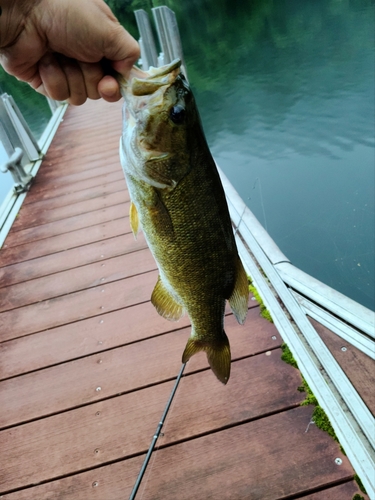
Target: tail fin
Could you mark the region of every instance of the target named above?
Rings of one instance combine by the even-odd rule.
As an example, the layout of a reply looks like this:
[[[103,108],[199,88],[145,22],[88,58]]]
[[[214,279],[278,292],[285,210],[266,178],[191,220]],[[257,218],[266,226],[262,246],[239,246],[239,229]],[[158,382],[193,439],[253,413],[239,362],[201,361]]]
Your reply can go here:
[[[205,351],[206,353],[209,364],[216,377],[225,385],[228,381],[230,376],[231,360],[231,353],[228,338],[223,330],[223,335],[219,342],[214,342],[210,343],[201,341],[191,336],[186,345],[182,358],[182,362],[185,363],[195,354],[200,351]]]

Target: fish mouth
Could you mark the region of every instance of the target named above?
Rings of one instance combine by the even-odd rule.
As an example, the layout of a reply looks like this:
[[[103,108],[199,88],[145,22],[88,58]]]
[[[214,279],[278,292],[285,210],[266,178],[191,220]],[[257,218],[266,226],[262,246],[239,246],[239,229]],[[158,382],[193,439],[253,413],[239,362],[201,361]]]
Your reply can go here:
[[[126,99],[128,97],[129,93],[134,96],[146,96],[154,93],[163,86],[172,84],[180,73],[181,61],[180,59],[176,59],[169,64],[156,68],[152,67],[146,72],[134,66],[133,67],[127,80],[123,76],[118,76],[118,79],[122,96]]]

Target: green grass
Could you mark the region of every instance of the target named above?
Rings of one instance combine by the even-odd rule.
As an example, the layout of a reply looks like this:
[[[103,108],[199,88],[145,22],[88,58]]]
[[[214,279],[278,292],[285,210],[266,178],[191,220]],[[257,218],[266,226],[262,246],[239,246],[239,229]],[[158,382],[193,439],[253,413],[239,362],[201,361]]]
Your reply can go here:
[[[335,432],[330,422],[328,417],[321,406],[319,404],[317,399],[311,390],[309,386],[306,381],[301,374],[302,379],[302,383],[298,390],[306,393],[306,398],[301,402],[301,406],[306,406],[310,404],[314,405],[315,407],[312,417],[312,419],[317,427],[322,430],[328,433],[335,441],[339,442]],[[282,355],[281,357],[283,361],[298,369],[298,365],[291,352],[288,346],[285,343],[281,346],[282,350]]]
[[[357,474],[355,474],[354,478],[357,483],[360,490],[365,494],[367,494],[366,490],[363,485],[361,480]],[[358,499],[355,499],[353,496],[353,500],[358,500],[364,498],[359,495],[355,495],[358,496]]]
[[[259,304],[260,308],[260,315],[267,320],[272,323],[274,322],[270,313],[264,304],[263,301],[254,285],[253,285],[252,281],[250,277],[248,277],[249,285],[249,291],[252,293]]]

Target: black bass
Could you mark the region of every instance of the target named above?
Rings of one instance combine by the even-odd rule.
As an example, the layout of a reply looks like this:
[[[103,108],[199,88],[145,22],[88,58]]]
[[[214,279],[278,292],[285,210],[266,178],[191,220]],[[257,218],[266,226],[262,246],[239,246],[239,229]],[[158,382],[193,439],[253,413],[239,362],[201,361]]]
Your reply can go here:
[[[178,320],[186,310],[190,318],[192,330],[182,357],[182,362],[187,362],[191,356],[200,351],[205,351],[211,368],[220,381],[226,385],[229,378],[231,358],[229,342],[223,326],[226,299],[240,324],[245,321],[248,307],[248,280],[237,251],[225,196],[217,169],[206,142],[195,101],[186,79],[180,70],[180,61],[176,60],[168,65],[144,72],[134,67],[128,81],[120,81],[124,100],[123,133],[120,145],[120,155],[131,199],[130,216],[131,227],[135,237],[140,226],[158,266],[159,277],[150,299],[160,315],[170,320]]]

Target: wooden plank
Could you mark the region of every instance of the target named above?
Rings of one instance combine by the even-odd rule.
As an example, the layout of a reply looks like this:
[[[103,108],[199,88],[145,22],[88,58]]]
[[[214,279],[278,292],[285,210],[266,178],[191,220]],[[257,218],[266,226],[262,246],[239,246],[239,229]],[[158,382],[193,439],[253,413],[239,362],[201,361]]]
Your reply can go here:
[[[184,316],[177,322],[169,322],[157,314],[150,301],[126,309],[126,322],[124,322],[124,311],[120,310],[104,314],[88,319],[65,325],[24,337],[0,343],[0,355],[2,362],[0,366],[0,380],[36,370],[124,345],[172,331],[182,329],[190,324],[188,316]],[[262,350],[280,345],[281,339],[278,333],[264,335],[264,324],[261,328],[257,329],[252,336],[251,344]],[[248,321],[257,321],[259,308],[256,312],[249,312]]]
[[[77,185],[82,188],[86,184],[92,179],[94,184],[98,185],[99,177],[103,177],[105,175],[118,175],[123,173],[120,164],[119,166],[118,154],[113,154],[113,157],[110,163],[106,162],[104,165],[98,160],[91,162],[95,168],[89,169],[87,167],[87,163],[90,162],[90,158],[82,159],[82,169],[87,169],[81,171],[77,168],[73,169],[71,174],[66,173],[57,177],[48,176],[38,172],[39,182],[35,182],[33,189],[39,193],[43,193],[50,189],[57,190],[62,193],[65,186],[66,192],[71,190],[75,191],[80,190],[75,187]]]
[[[205,371],[182,379],[166,424],[163,429],[163,436],[157,445],[162,446],[206,434],[215,430],[223,429],[231,425],[246,422],[278,411],[297,406],[304,400],[305,395],[297,390],[302,380],[299,372],[281,360],[282,350],[278,348],[271,351],[240,360],[232,363],[231,378],[226,386],[219,383],[212,374]],[[203,356],[197,356],[189,361],[187,373],[191,372],[204,361]],[[235,340],[234,345],[236,354],[239,350]]]
[[[65,296],[55,298],[14,310],[0,313],[0,342],[19,337],[58,326],[127,307],[149,300],[157,278],[157,272],[153,271],[142,275],[142,279],[136,276],[105,285],[78,292]]]
[[[17,308],[30,304],[54,298],[78,291],[83,290],[97,286],[144,273],[158,268],[148,248],[109,259],[102,259],[101,261],[57,273],[18,284],[0,288],[0,312]]]
[[[121,106],[112,106],[111,112],[107,109],[103,108],[101,114],[100,120],[98,120],[98,116],[93,113],[84,111],[82,114],[78,114],[66,121],[60,126],[50,149],[59,152],[61,156],[69,155],[70,150],[85,149],[92,154],[96,151],[101,151],[106,148],[106,145],[117,139],[117,144],[121,131],[122,125]],[[69,143],[69,147],[65,146]]]
[[[141,456],[136,458],[107,466],[42,485],[36,487],[0,497],[3,500],[29,500],[33,498],[40,500],[55,500],[63,493],[63,500],[86,500],[89,498],[95,500],[123,500],[129,498],[137,476],[137,466],[140,470],[141,464]],[[315,494],[299,497],[304,500],[352,500],[355,493],[359,494],[366,500],[368,500],[368,496],[360,492],[354,481],[350,481],[343,484],[329,488]]]
[[[126,322],[124,322],[124,313],[122,309],[44,331],[31,335],[0,343],[0,355],[2,362],[0,366],[0,380],[64,362],[113,348],[172,331],[182,329],[190,324],[187,314],[177,322],[169,322],[157,314],[150,301],[126,309]],[[281,341],[279,334],[273,331],[271,336],[264,336],[264,324],[263,327],[255,331],[254,343],[262,350],[278,346]],[[257,321],[259,309],[248,313],[248,321]],[[250,306],[256,308],[257,304],[251,302]]]
[[[49,186],[44,191],[42,187],[37,185],[28,192],[23,205],[30,205],[39,201],[47,200],[58,197],[63,196],[68,193],[73,193],[88,190],[92,188],[96,188],[102,184],[106,184],[117,181],[123,181],[124,177],[122,170],[112,172],[97,176],[93,176],[92,178],[70,185],[68,189],[65,185],[57,185]]]
[[[83,468],[82,460],[86,467],[96,465],[145,451],[149,444],[167,400],[168,393],[165,389],[171,390],[172,383],[169,382],[94,404],[89,406],[0,432],[0,444],[4,461],[7,465],[4,479],[14,487],[13,480],[23,481],[23,470],[26,479],[31,476],[35,482],[73,471],[78,471]],[[238,382],[242,395],[240,401],[233,393],[233,388],[226,387],[209,377],[207,372],[191,375],[185,378],[193,391],[190,397],[194,399],[194,395],[201,382],[208,377],[211,381],[211,388],[215,387],[215,394],[205,393],[208,400],[204,402],[204,388],[200,390],[197,406],[190,405],[183,408],[184,413],[173,407],[168,417],[165,436],[170,444],[172,440],[179,441],[184,438],[197,436],[203,427],[199,424],[202,417],[205,421],[204,428],[211,430],[230,425],[252,418],[258,418],[269,412],[285,409],[301,400],[301,394],[292,386],[298,382],[298,372],[280,361],[280,349],[278,355],[268,358],[261,354],[269,370],[278,376],[273,380],[271,376],[265,382],[257,371],[259,365],[258,356],[233,362],[234,374],[239,376]],[[172,435],[169,428],[184,414],[193,421],[195,425],[184,426],[179,434],[179,426],[175,424],[176,432]],[[138,423],[137,419],[149,421],[151,411],[154,425],[144,437],[143,422]],[[286,383],[291,391],[283,398],[274,394],[284,392],[284,385],[290,375],[292,380]],[[56,462],[56,455],[60,456],[60,462],[51,467],[48,459],[51,454]],[[31,463],[27,462],[32,450],[35,458]],[[208,415],[203,415],[211,403],[213,406]],[[95,449],[101,450],[97,457],[92,456]],[[246,399],[245,407],[238,403]],[[28,484],[20,482],[17,486]],[[101,417],[99,426],[97,417]],[[48,438],[48,447],[44,444]],[[274,390],[270,390],[269,382]],[[89,457],[92,461],[87,463]],[[263,392],[263,398],[259,396]],[[71,469],[67,470],[67,464]]]
[[[125,315],[123,310],[119,310],[38,333],[6,342],[0,343],[0,379],[6,378],[36,370],[117,347],[126,345],[134,342],[188,326],[190,321],[186,315],[178,322],[169,322],[157,314],[150,301],[126,309],[126,321],[124,321]]]
[[[79,474],[75,474],[68,477],[31,488],[24,489],[16,492],[0,496],[0,500],[30,500],[31,498],[37,500],[111,500],[125,500],[129,498],[144,460],[144,455],[139,456],[106,466],[101,467]]]
[[[123,204],[55,222],[34,228],[27,229],[9,234],[0,255],[0,265],[4,266],[31,259],[59,251],[79,246],[86,243],[100,240],[131,231],[128,219],[129,203]],[[117,231],[113,231],[107,234],[105,230],[113,226],[117,227]],[[86,236],[92,231],[94,235],[90,237]]]
[[[72,248],[68,250],[47,255],[33,259],[31,263],[27,261],[22,262],[0,268],[0,287],[7,286],[29,281],[34,279],[77,267],[108,259],[146,248],[148,248],[142,232],[138,236],[136,241],[132,233],[121,234],[121,235]],[[105,230],[106,236],[112,232],[118,232],[120,226],[125,224],[121,219],[105,225]],[[82,235],[86,237],[89,230],[81,230]]]
[[[96,169],[102,169],[105,165],[109,171],[117,167],[121,169],[119,160],[118,147],[119,139],[122,131],[118,130],[115,136],[104,145],[102,140],[96,139],[98,149],[93,149],[91,144],[79,144],[61,152],[61,149],[55,150],[52,146],[47,154],[45,161],[42,165],[35,180],[36,184],[56,181],[61,184],[62,179],[66,179],[68,184],[70,183],[72,178],[80,178],[82,174],[85,179],[89,170],[93,177],[97,175]],[[87,140],[82,134],[82,141]],[[97,130],[94,134],[98,134]]]
[[[83,148],[87,147],[88,151],[95,152],[96,147],[99,143],[102,147],[97,149],[101,150],[105,148],[107,143],[116,140],[118,141],[122,126],[121,105],[111,104],[111,110],[103,108],[100,112],[100,120],[98,120],[98,114],[85,111],[81,114],[77,114],[67,122],[66,120],[59,128],[56,137],[52,144],[53,150],[57,150],[61,154],[67,154],[73,149]],[[67,139],[70,139],[69,146],[71,147],[66,147]],[[96,106],[100,109],[100,103],[95,103]]]
[[[0,407],[8,409],[5,414],[0,415],[0,427],[5,427],[55,413],[85,404],[168,380],[176,375],[181,364],[181,357],[190,332],[190,327],[180,330],[93,355],[0,382]],[[274,326],[258,316],[256,309],[250,311],[255,319],[246,326],[238,325],[232,314],[226,318],[227,333],[230,337],[233,360],[260,352],[260,345],[267,348],[278,347],[272,337]],[[186,372],[191,373],[208,367],[206,356],[196,355],[189,363]],[[252,330],[257,330],[264,342],[253,342]],[[221,386],[210,371],[206,375],[214,385]],[[154,317],[150,317],[147,322],[152,322]],[[147,333],[147,324],[143,325]],[[122,319],[126,322],[126,314]],[[97,387],[101,388],[98,392]]]
[[[144,454],[147,450],[171,390],[173,383],[169,382],[154,387],[104,401],[0,432],[0,444],[2,460],[0,475],[0,494],[18,488],[34,485],[40,482],[83,471],[116,460],[133,457],[138,454]],[[63,490],[59,495],[64,495]]]
[[[360,491],[356,482],[352,480],[343,484],[329,488],[319,492],[308,495],[303,497],[304,500],[352,500],[354,495],[358,494],[366,500],[369,498],[367,495]]]
[[[294,409],[231,428],[196,439],[158,450],[155,454],[153,462],[139,495],[142,500],[159,499],[167,500],[200,498],[220,500],[234,499],[273,500],[304,493],[333,482],[348,480],[352,478],[353,472],[347,457],[342,454],[337,443],[325,433],[311,425],[306,433],[312,414],[312,407],[299,407]],[[343,463],[339,466],[334,462],[338,456]],[[194,414],[198,421],[200,415]]]
[[[87,169],[73,173],[63,176],[59,175],[58,177],[50,179],[46,176],[43,179],[43,175],[38,175],[39,181],[35,182],[35,186],[41,186],[38,188],[44,190],[49,188],[49,186],[68,185],[68,186],[74,184],[90,179],[92,177],[102,176],[109,173],[117,171],[122,171],[115,153],[113,153],[113,157],[111,158],[111,162],[107,162],[101,166],[97,166],[94,170]],[[87,160],[86,163],[87,166]]]
[[[86,214],[106,208],[122,204],[129,202],[129,198],[128,191],[122,190],[101,197],[83,201],[45,211],[30,211],[28,206],[22,207],[19,214],[12,227],[14,232],[22,229],[35,227],[45,224]]]
[[[60,154],[58,153],[54,155],[53,150],[49,151],[44,163],[41,167],[35,180],[35,185],[45,185],[49,183],[54,184],[56,181],[59,185],[65,180],[68,185],[81,180],[88,178],[91,171],[91,176],[95,176],[103,174],[103,169],[106,168],[108,172],[121,169],[119,161],[118,150],[118,141],[119,137],[117,137],[117,141],[112,143],[112,147],[106,147],[100,151],[93,152],[92,148],[88,145],[78,148],[72,148],[66,153]],[[98,146],[100,149],[100,141]]]
[[[375,415],[375,394],[374,390],[375,384],[375,374],[374,361],[368,356],[352,345],[346,342],[330,330],[311,318],[309,319],[327,347],[347,376],[373,415]],[[342,351],[343,346],[346,350]]]
[[[91,187],[78,191],[70,191],[66,189],[56,196],[45,199],[36,200],[32,203],[25,204],[22,206],[22,210],[26,210],[29,215],[32,213],[45,211],[63,207],[68,205],[111,195],[113,193],[120,191],[126,191],[125,179],[118,178],[108,182],[108,175],[100,176],[101,182],[96,186]]]

